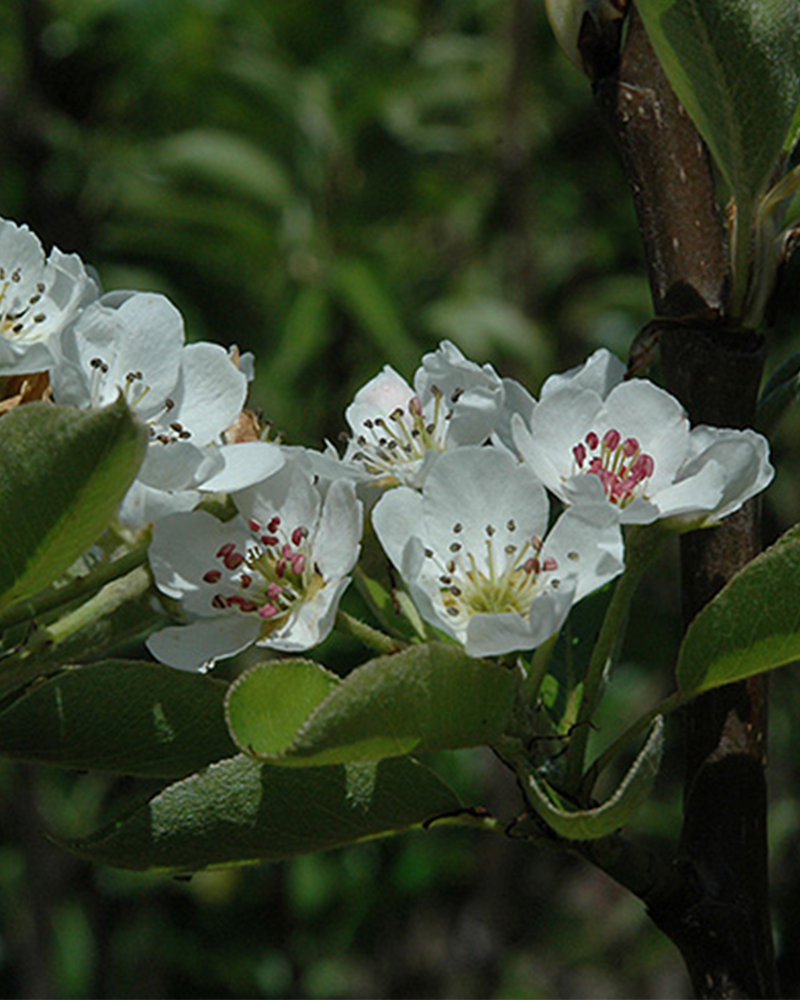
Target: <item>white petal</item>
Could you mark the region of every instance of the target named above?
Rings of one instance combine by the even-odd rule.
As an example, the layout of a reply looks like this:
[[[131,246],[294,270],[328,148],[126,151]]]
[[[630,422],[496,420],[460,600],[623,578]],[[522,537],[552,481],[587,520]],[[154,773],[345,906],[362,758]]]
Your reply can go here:
[[[504,447],[513,452],[514,448],[512,421],[519,420],[525,426],[529,425],[536,401],[524,386],[512,379],[504,378],[502,382],[504,391],[504,402],[491,440],[495,444]]]
[[[633,437],[638,440],[643,451],[654,458],[655,468],[647,490],[653,496],[658,489],[672,482],[677,470],[685,460],[689,445],[689,421],[682,406],[674,397],[647,380],[637,379],[618,386],[609,394],[602,412],[596,419],[603,425],[595,428],[601,435],[611,428],[618,430],[623,438]]]
[[[536,648],[559,630],[566,619],[573,602],[573,581],[567,580],[558,588],[548,588],[535,598],[527,618],[512,612],[492,615],[484,614],[472,616],[467,627],[465,649],[468,654],[476,657],[497,655]]]
[[[135,480],[124,499],[116,515],[121,523],[132,529],[137,530],[155,522],[173,513],[191,511],[199,502],[202,496],[196,491],[189,490],[176,492],[164,491],[149,487]]]
[[[438,550],[445,549],[454,539],[454,524],[463,525],[458,537],[464,548],[480,559],[487,553],[487,526],[493,529],[493,543],[502,551],[507,544],[518,544],[535,535],[542,536],[546,530],[549,513],[549,505],[544,488],[530,469],[517,461],[507,452],[489,447],[464,447],[445,453],[438,458],[427,477],[424,493],[425,543]]]
[[[162,490],[174,490],[193,489],[197,487],[198,473],[206,461],[206,457],[203,451],[186,442],[173,442],[168,444],[152,441],[148,447],[144,461],[137,477],[143,484]]]
[[[221,522],[204,510],[170,515],[156,522],[149,551],[149,560],[155,581],[159,589],[168,596],[183,601],[186,610],[205,615],[217,614],[211,605],[211,594],[203,583],[203,576],[208,570],[220,567],[216,554],[222,545],[234,541],[242,550],[251,538],[246,526],[237,519],[229,522]]]
[[[247,392],[247,376],[233,364],[228,354],[220,345],[203,342],[186,346],[182,351],[179,376],[172,397],[175,403],[175,408],[169,419],[176,419],[191,432],[194,444],[202,446],[216,440],[233,422],[241,411]]]
[[[362,530],[363,506],[357,499],[353,484],[344,480],[338,480],[332,484],[325,498],[318,529],[313,544],[314,558],[324,578],[330,580],[350,574],[358,559]]]
[[[441,406],[453,412],[448,422],[446,439],[449,447],[483,443],[488,440],[499,420],[505,396],[503,382],[490,365],[479,366],[466,358],[456,346],[448,341],[443,341],[437,350],[424,356],[414,378],[415,389],[423,404],[427,416],[433,416],[436,397],[442,395]]]
[[[239,491],[263,481],[281,469],[285,460],[280,446],[272,443],[259,441],[239,443],[204,449],[204,454],[211,456],[216,460],[215,470],[196,485],[205,492],[230,492]]]
[[[622,381],[626,370],[625,364],[605,349],[599,349],[583,364],[565,372],[550,376],[543,385],[540,396],[543,398],[553,392],[566,387],[590,390],[604,399],[613,388]]]
[[[215,618],[201,619],[188,625],[169,627],[149,637],[145,644],[155,658],[166,665],[179,669],[190,671],[204,670],[214,665],[215,660],[234,656],[255,642],[260,630],[260,622],[250,617],[235,614]]]
[[[542,561],[548,558],[554,558],[559,566],[554,575],[563,581],[574,580],[576,602],[621,574],[624,567],[624,545],[617,515],[610,504],[598,504],[593,506],[568,508],[560,517],[545,541],[541,554]]]
[[[659,492],[654,499],[657,503],[660,519],[675,516],[693,515],[705,517],[709,512],[715,510],[722,501],[725,493],[726,470],[715,461],[707,461],[693,469],[686,477]]]
[[[314,475],[310,462],[300,449],[283,452],[285,461],[282,467],[266,479],[246,489],[232,494],[232,499],[245,519],[253,519],[266,524],[276,513],[280,516],[285,529],[290,531],[297,527],[303,527],[311,531],[315,530],[322,502],[321,492],[312,484]]]
[[[135,385],[147,387],[141,397],[131,399],[143,417],[162,411],[177,381],[180,351],[184,336],[182,319],[179,312],[164,296],[147,293],[117,292],[107,294],[86,308],[73,326],[66,331],[61,343],[64,356],[64,371],[59,365],[52,375],[55,396],[59,403],[100,406],[113,402],[121,390],[127,393],[130,389],[127,379],[128,373],[141,373],[141,379]],[[102,379],[92,364],[98,358],[108,367]]]
[[[406,487],[399,487],[384,494],[372,511],[372,523],[378,538],[386,554],[397,569],[402,572],[404,561],[404,552],[409,539],[420,534],[423,529],[422,495],[416,491]]]
[[[175,306],[163,295],[136,292],[126,293],[109,293],[98,301],[98,309],[113,303],[111,314],[116,323],[116,354],[112,364],[112,371],[120,387],[124,387],[126,375],[132,371],[142,371],[144,383],[149,387],[149,396],[142,400],[140,412],[147,413],[160,410],[176,385],[179,353],[185,337],[182,316]]]
[[[287,652],[298,652],[310,649],[322,642],[332,631],[339,602],[350,581],[348,576],[325,586],[312,601],[303,601],[282,627],[257,643],[259,645]]]
[[[405,411],[414,393],[410,386],[394,369],[387,365],[382,371],[358,391],[353,401],[345,411],[345,418],[354,435],[362,434],[364,421],[373,420],[379,416],[385,417],[399,407]]]
[[[15,343],[5,338],[0,335],[0,375],[25,374],[52,369],[55,361],[53,350],[49,343],[43,341],[20,343]]]
[[[602,399],[593,391],[567,388],[553,392],[542,398],[533,411],[528,436],[521,432],[518,421],[514,422],[515,441],[525,461],[550,490],[562,497],[562,484],[572,476],[575,470],[573,448],[583,441],[589,431],[597,430],[597,418],[603,407]]]
[[[700,425],[692,430],[690,444],[693,456],[680,471],[678,485],[682,485],[685,478],[695,478],[707,468],[713,466],[717,469],[721,479],[721,493],[714,505],[704,508],[710,513],[702,519],[704,523],[714,522],[739,509],[743,503],[766,488],[774,477],[774,469],[769,459],[769,445],[767,439],[753,430],[709,427]],[[690,520],[689,515],[684,515],[683,520]]]

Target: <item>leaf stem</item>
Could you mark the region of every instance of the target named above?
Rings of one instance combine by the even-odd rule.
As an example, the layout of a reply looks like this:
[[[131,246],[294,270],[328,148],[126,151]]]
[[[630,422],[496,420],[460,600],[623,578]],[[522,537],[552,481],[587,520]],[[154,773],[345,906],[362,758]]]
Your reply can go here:
[[[533,707],[538,695],[558,639],[558,633],[535,649],[523,683],[523,698],[527,704]]]
[[[630,526],[626,534],[626,570],[617,582],[588,665],[579,710],[574,726],[574,734],[568,750],[567,788],[575,790],[581,785],[587,745],[590,732],[590,722],[600,701],[605,683],[617,661],[625,635],[631,600],[645,572],[660,550],[667,533],[657,523],[646,527]]]
[[[0,631],[32,619],[38,618],[61,607],[65,607],[81,599],[87,599],[102,589],[106,584],[125,575],[145,563],[149,545],[149,538],[118,558],[63,586],[45,591],[31,599],[13,605],[4,613],[0,615]]]

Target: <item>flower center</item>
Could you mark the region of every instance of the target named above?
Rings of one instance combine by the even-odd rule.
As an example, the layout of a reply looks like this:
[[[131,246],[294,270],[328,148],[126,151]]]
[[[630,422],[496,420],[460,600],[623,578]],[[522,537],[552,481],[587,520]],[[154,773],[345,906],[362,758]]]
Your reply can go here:
[[[640,443],[633,437],[623,438],[619,431],[613,428],[608,430],[602,436],[591,430],[583,440],[573,447],[574,471],[596,475],[602,483],[607,497],[610,501],[624,508],[637,496],[646,495],[646,485],[655,470],[655,462],[652,456],[642,451]]]
[[[558,568],[557,560],[550,558],[541,559],[542,540],[536,536],[516,543],[513,539],[516,529],[515,521],[509,520],[505,527],[505,544],[497,538],[497,530],[491,523],[484,528],[485,551],[477,555],[465,548],[461,540],[463,525],[457,521],[452,528],[453,538],[444,559],[429,548],[425,550],[426,557],[434,561],[440,571],[438,579],[440,597],[444,611],[454,626],[465,627],[469,618],[476,614],[496,614],[515,612],[526,618],[536,595],[547,585],[557,587],[560,581],[552,575]]]
[[[289,531],[283,528],[280,516],[276,515],[265,525],[251,519],[247,524],[252,536],[241,550],[234,542],[224,543],[216,553],[217,564],[203,575],[202,580],[214,589],[209,601],[214,608],[231,610],[248,615],[255,614],[262,619],[262,637],[269,635],[282,625],[298,603],[309,600],[326,585],[312,558],[307,527],[298,526]]]
[[[175,402],[170,398],[166,398],[161,409],[147,418],[146,422],[150,435],[150,441],[165,444],[188,440],[192,436],[190,431],[177,420],[168,420],[175,407]],[[115,382],[114,388],[121,392],[126,403],[133,409],[137,408],[149,394],[150,389],[141,370],[127,372],[123,378]],[[90,372],[89,381],[90,406],[97,407],[102,405],[109,379],[115,378],[110,373],[110,366],[103,358],[96,356],[89,361]]]
[[[19,286],[23,284],[23,276],[18,267],[10,273],[4,268],[0,266],[0,330],[7,339],[21,341],[37,341],[41,335],[38,329],[46,320],[47,316],[41,309],[40,304],[47,288],[43,282],[37,282],[34,293],[26,297],[21,295]]]
[[[424,408],[418,396],[411,396],[405,408],[398,406],[386,416],[364,419],[361,431],[354,440],[358,450],[351,456],[353,461],[361,463],[369,474],[380,477],[378,485],[393,486],[405,481],[405,477],[416,469],[424,459],[427,452],[444,452],[447,425],[454,412],[445,402],[442,391],[436,387],[432,387],[433,403]],[[449,403],[455,404],[464,392],[458,388],[450,396]]]

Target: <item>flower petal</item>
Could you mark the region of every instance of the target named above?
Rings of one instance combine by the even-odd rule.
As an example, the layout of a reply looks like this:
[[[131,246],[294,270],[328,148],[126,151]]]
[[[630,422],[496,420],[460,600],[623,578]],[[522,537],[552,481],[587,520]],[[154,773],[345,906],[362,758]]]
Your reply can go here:
[[[147,648],[155,658],[165,665],[186,671],[203,671],[213,666],[216,660],[232,657],[249,646],[257,639],[259,631],[259,620],[242,616],[231,615],[212,618],[204,618],[183,626],[171,626],[152,635],[146,641]]]
[[[197,488],[205,492],[236,492],[257,484],[270,477],[283,467],[285,460],[284,453],[279,445],[262,441],[255,441],[206,448],[203,453],[211,456],[216,460],[215,471],[197,483]]]
[[[478,657],[503,655],[507,653],[535,648],[556,633],[564,623],[572,605],[574,596],[574,582],[567,579],[558,589],[548,588],[535,598],[527,618],[517,613],[479,614],[469,619],[466,632],[465,650],[471,656]]]
[[[206,445],[217,439],[227,427],[231,425],[243,407],[247,392],[247,379],[245,374],[236,367],[225,349],[216,344],[204,342],[186,346],[181,354],[180,372],[172,396],[175,403],[173,418],[179,420],[192,434],[193,444]]]
[[[592,391],[604,399],[615,386],[622,382],[626,369],[622,361],[605,349],[599,349],[590,356],[586,362],[565,372],[552,375],[545,381],[540,394],[541,399],[560,389],[569,388],[573,391],[580,389]]]
[[[332,484],[325,498],[317,531],[314,541],[314,558],[325,580],[350,574],[358,559],[363,523],[363,508],[361,502],[357,500],[353,484],[345,480],[338,480]]]
[[[576,601],[598,589],[620,574],[624,568],[624,545],[618,519],[610,505],[602,503],[580,507],[570,507],[562,514],[545,540],[541,555],[541,559],[553,558],[558,564],[557,574],[563,582],[572,579]]]

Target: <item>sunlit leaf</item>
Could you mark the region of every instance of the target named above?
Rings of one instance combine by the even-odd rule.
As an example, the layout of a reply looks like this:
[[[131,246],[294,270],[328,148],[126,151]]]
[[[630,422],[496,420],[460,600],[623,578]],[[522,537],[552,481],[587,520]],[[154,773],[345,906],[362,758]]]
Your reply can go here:
[[[226,701],[226,715],[231,734],[240,748],[246,752],[263,756],[277,756],[285,752],[291,745],[299,728],[339,682],[338,676],[330,673],[313,661],[300,659],[289,659],[262,664],[245,673],[231,685]]]
[[[336,685],[300,727],[290,747],[274,756],[277,764],[315,766],[404,755],[409,753],[489,744],[498,739],[508,725],[519,682],[517,674],[506,667],[468,657],[459,647],[433,643],[377,658],[351,672],[342,683]],[[245,732],[237,732],[235,719],[229,717],[237,742],[268,758],[276,752],[275,727],[280,724],[271,720],[269,706],[274,696],[277,705],[294,696],[280,688],[293,685],[289,669],[275,676],[275,696],[266,692],[270,676],[253,673],[242,679],[230,697],[237,705],[237,719],[245,715],[241,702],[252,701]],[[264,713],[263,734],[259,734],[257,722],[259,708]]]
[[[704,607],[688,628],[680,650],[677,671],[678,687],[683,694],[692,695],[777,668],[800,658],[800,529],[796,525],[776,543],[743,568],[712,601]]]

